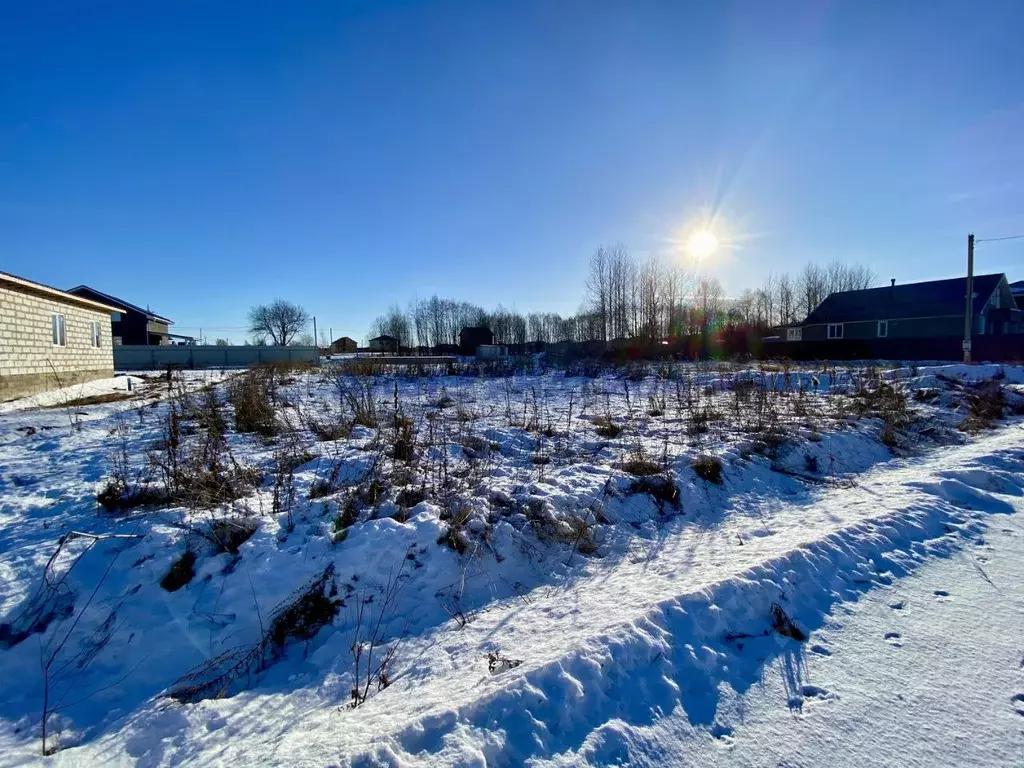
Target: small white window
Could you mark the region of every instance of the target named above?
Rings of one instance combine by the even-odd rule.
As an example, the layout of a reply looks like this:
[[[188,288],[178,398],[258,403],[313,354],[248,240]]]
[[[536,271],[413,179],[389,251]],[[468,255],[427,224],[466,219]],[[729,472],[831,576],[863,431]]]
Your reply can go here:
[[[802,341],[802,328],[788,328],[786,334],[786,341]]]
[[[877,324],[877,335],[879,338],[883,338],[887,337],[888,325],[888,320],[880,320]]]
[[[843,339],[843,323],[829,323],[827,330],[827,335],[828,339]]]
[[[63,314],[55,313],[51,315],[52,345],[66,347],[66,336],[65,317]]]
[[[101,347],[101,334],[100,323],[97,321],[91,321],[91,342],[93,347]]]

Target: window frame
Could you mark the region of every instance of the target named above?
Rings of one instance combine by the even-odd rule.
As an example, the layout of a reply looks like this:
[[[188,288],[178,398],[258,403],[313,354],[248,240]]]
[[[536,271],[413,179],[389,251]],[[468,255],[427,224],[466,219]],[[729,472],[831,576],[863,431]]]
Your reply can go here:
[[[66,348],[67,344],[66,317],[65,313],[51,312],[51,340],[52,346]]]
[[[844,323],[827,323],[827,340],[842,340],[844,337]],[[839,333],[833,333],[837,329]]]
[[[879,338],[888,338],[888,319],[884,320],[878,320],[876,326],[876,336]]]
[[[91,321],[90,334],[91,344],[92,348],[102,348],[102,331],[100,321],[95,321]]]
[[[786,328],[786,342],[793,341],[802,341],[802,327],[796,328]]]

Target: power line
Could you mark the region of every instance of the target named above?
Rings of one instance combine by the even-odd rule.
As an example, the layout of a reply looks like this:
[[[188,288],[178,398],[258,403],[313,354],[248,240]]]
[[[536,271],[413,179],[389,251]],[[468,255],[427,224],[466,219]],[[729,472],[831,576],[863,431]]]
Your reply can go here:
[[[991,238],[976,238],[976,242],[990,242],[1010,240],[1020,239],[1024,239],[1024,234],[1019,234],[1021,235],[1016,235],[1003,237]]]

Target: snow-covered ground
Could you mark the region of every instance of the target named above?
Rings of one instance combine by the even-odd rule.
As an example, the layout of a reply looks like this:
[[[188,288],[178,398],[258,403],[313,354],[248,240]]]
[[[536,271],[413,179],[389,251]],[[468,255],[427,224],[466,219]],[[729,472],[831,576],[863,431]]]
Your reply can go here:
[[[50,709],[48,742],[59,764],[506,765],[648,764],[851,765],[1017,764],[1024,759],[1024,592],[1017,573],[1024,545],[1024,429],[1017,420],[1024,369],[954,366],[888,370],[750,371],[707,366],[591,379],[564,376],[356,378],[325,370],[287,374],[273,387],[277,435],[238,434],[219,374],[190,373],[167,390],[160,380],[141,380],[134,399],[68,408],[8,407],[0,419],[0,629],[0,764],[40,761],[40,711]],[[217,451],[217,467],[258,468],[265,478],[227,501],[186,498],[110,514],[94,498],[120,471],[129,489],[158,488],[176,440],[183,451]],[[235,548],[210,535],[224,519],[244,521],[252,536]],[[194,558],[188,583],[163,588],[187,551]],[[211,398],[228,425],[223,442],[212,440]]]

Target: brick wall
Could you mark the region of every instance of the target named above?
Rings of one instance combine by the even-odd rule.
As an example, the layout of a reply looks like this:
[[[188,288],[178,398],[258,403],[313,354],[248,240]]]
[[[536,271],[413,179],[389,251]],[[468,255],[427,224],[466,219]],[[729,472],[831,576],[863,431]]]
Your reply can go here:
[[[111,320],[108,312],[90,309],[0,285],[0,398],[6,399],[114,374],[111,340]],[[66,347],[55,346],[52,342],[51,314],[55,312],[65,315]],[[91,324],[94,320],[100,322],[100,347],[92,347]]]

